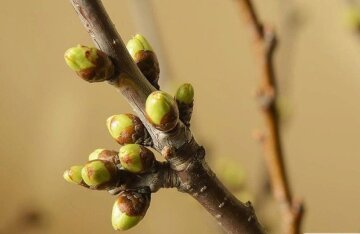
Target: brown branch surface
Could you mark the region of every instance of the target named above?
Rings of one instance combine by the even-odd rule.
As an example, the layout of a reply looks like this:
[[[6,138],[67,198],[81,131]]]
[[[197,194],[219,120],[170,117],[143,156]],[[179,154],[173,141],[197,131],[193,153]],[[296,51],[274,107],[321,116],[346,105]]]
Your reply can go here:
[[[149,94],[156,90],[143,76],[129,55],[123,42],[115,29],[100,0],[70,0],[78,15],[97,47],[108,55],[113,61],[115,68],[115,75],[108,82],[119,90],[127,100],[144,124],[151,136],[153,141],[153,146],[157,151],[162,152],[167,160],[172,171],[167,173],[172,179],[170,185],[174,185],[181,191],[189,194],[197,200],[214,217],[227,233],[247,233],[256,234],[264,232],[255,215],[252,207],[249,202],[245,204],[239,201],[226,189],[207,165],[204,159],[205,155],[204,149],[196,142],[188,128],[180,121],[176,128],[170,132],[166,133],[158,130],[153,127],[146,121],[144,108],[146,99]],[[166,187],[170,183],[159,183]],[[151,176],[159,177],[156,173],[149,177],[151,181]],[[158,190],[155,187],[153,191]]]
[[[252,35],[261,79],[257,93],[261,108],[261,113],[265,123],[265,134],[262,143],[266,163],[270,176],[270,180],[274,196],[279,203],[281,209],[284,233],[293,234],[300,233],[300,229],[303,212],[303,203],[293,199],[286,171],[280,133],[280,126],[279,115],[276,107],[277,91],[276,78],[274,73],[273,56],[277,41],[274,31],[270,27],[265,27],[260,21],[257,15],[251,0],[238,0],[243,20],[246,22]]]

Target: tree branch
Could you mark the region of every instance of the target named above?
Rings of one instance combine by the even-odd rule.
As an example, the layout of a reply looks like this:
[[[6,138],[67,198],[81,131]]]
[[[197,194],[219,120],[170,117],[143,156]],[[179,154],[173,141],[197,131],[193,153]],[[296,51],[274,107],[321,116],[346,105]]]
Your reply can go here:
[[[144,124],[152,138],[154,143],[153,147],[164,155],[168,161],[172,172],[176,174],[178,178],[178,189],[189,194],[193,197],[214,216],[227,233],[265,233],[258,222],[250,202],[244,204],[239,201],[226,189],[207,165],[204,159],[205,153],[204,149],[196,143],[189,129],[180,121],[176,128],[170,132],[162,132],[156,129],[148,123],[145,117],[145,102],[148,95],[155,90],[143,76],[129,55],[119,35],[115,29],[104,8],[100,0],[71,0],[72,3],[78,15],[97,47],[108,55],[112,59],[115,69],[114,77],[108,82],[120,91],[127,100]]]
[[[274,72],[273,57],[277,42],[275,34],[271,28],[263,26],[257,15],[251,0],[238,0],[242,17],[251,31],[259,69],[261,78],[257,94],[261,108],[261,113],[264,119],[266,134],[262,140],[262,144],[266,162],[270,176],[273,193],[275,198],[279,203],[282,212],[284,233],[300,233],[300,229],[303,212],[303,202],[294,200],[291,191],[286,171],[280,133],[280,126],[279,115],[276,107],[277,95],[277,89],[276,80]]]

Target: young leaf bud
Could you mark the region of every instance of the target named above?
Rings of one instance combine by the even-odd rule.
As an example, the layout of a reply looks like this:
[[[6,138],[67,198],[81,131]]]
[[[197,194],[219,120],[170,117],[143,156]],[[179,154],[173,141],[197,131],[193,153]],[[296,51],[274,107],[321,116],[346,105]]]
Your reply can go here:
[[[190,125],[190,121],[193,109],[194,90],[191,84],[187,83],[185,83],[180,86],[177,90],[175,97],[178,106],[179,112],[179,117],[182,122],[187,126],[189,127]]]
[[[137,34],[132,39],[127,42],[127,48],[131,56],[141,71],[147,79],[155,88],[159,89],[158,81],[160,72],[159,65],[156,55],[153,50],[146,38],[141,35]]]
[[[89,156],[89,161],[98,159],[103,160],[111,161],[112,162],[116,165],[120,164],[119,158],[118,157],[118,153],[117,151],[102,149],[96,149],[96,150],[92,152]]]
[[[84,166],[72,166],[72,167],[64,172],[63,177],[67,182],[75,184],[81,184],[82,182],[81,172],[83,167]]]
[[[150,204],[150,194],[143,194],[135,192],[129,191],[122,191],[119,195],[113,206],[112,213],[112,225],[115,230],[127,230],[133,227],[140,222],[145,215],[148,208]]]
[[[184,83],[186,84],[182,84],[177,90],[175,97],[177,102],[179,103],[188,104],[192,104],[193,102],[194,94],[194,90],[192,85],[188,83]]]
[[[172,97],[168,94],[162,91],[155,91],[149,95],[146,101],[145,108],[146,113],[148,121],[156,128],[160,130],[165,132],[170,131],[175,128],[178,122],[179,114],[178,108],[176,103]]]
[[[107,119],[107,127],[111,135],[120,145],[136,143],[142,144],[149,145],[149,141],[151,142],[150,137],[146,129],[141,121],[137,116],[130,114],[122,114],[118,115],[113,115]]]
[[[114,68],[112,63],[108,56],[104,53],[96,48],[79,45],[68,49],[65,53],[64,57],[67,64],[71,69],[77,73],[80,77],[89,82],[99,82],[107,80],[111,78],[114,72]]]
[[[96,189],[101,189],[111,187],[117,175],[117,169],[115,165],[111,162],[110,161],[102,160],[96,159],[98,160],[89,161],[83,168],[81,172],[81,175],[84,182],[90,187]]]
[[[153,50],[150,44],[146,39],[145,37],[139,34],[137,34],[130,40],[129,40],[126,46],[131,56],[136,63],[137,60],[137,56],[136,58],[137,53],[141,52],[142,51],[153,51]]]
[[[143,146],[136,144],[130,144],[123,146],[120,148],[119,155],[120,162],[124,169],[130,172],[135,173],[143,173],[149,171],[149,170],[153,165],[155,161],[155,157],[153,153],[150,150]]]

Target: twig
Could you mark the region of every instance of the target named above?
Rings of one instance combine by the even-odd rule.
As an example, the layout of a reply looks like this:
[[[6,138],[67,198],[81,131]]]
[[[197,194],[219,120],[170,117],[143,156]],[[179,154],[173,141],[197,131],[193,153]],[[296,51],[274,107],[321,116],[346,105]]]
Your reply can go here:
[[[144,108],[146,99],[149,94],[155,90],[143,76],[129,55],[125,47],[123,42],[115,29],[100,0],[71,0],[71,1],[83,24],[92,38],[97,47],[111,57],[115,67],[115,76],[108,82],[119,90],[128,101],[144,124],[153,139],[154,147],[157,151],[162,152],[169,163],[171,168],[178,178],[179,183],[178,188],[181,191],[187,193],[196,199],[214,217],[227,233],[265,233],[258,222],[253,209],[250,203],[243,204],[239,201],[226,189],[207,165],[204,159],[205,153],[204,148],[197,144],[189,129],[180,121],[177,127],[170,132],[163,132],[156,129],[146,121]]]
[[[265,27],[260,21],[256,13],[251,0],[238,0],[243,20],[247,23],[252,35],[258,64],[258,68],[260,72],[261,78],[257,94],[261,107],[261,113],[264,118],[266,133],[262,143],[265,159],[268,169],[273,192],[275,198],[279,203],[281,209],[283,226],[284,233],[293,234],[300,233],[300,229],[303,212],[303,202],[294,200],[291,191],[285,169],[284,158],[280,134],[280,126],[278,113],[275,105],[277,96],[277,92],[276,79],[274,74],[273,61],[273,56],[277,41],[274,31],[270,27]]]

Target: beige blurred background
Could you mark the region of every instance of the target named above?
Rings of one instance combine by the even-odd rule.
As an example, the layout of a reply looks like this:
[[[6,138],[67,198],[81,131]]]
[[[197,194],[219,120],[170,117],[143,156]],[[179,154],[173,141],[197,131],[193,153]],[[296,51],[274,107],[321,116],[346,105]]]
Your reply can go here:
[[[33,1],[2,1],[0,11],[0,184],[0,233],[114,233],[109,219],[114,198],[104,192],[90,191],[70,185],[63,180],[61,173],[71,165],[85,162],[88,154],[95,148],[119,149],[111,138],[105,126],[105,120],[109,115],[131,111],[125,100],[108,84],[87,84],[76,77],[66,66],[63,60],[64,50],[79,43],[91,45],[91,41],[68,1],[37,0]],[[342,0],[256,0],[256,5],[263,19],[275,26],[280,37],[279,49],[276,55],[276,66],[281,88],[286,159],[293,188],[296,194],[305,199],[307,208],[303,231],[312,232],[360,232],[360,104],[360,40],[352,31],[344,17],[346,6]],[[173,92],[181,82],[191,82],[196,90],[196,100],[192,128],[199,142],[204,145],[209,153],[210,163],[216,168],[216,161],[221,158],[238,165],[245,171],[249,194],[256,194],[262,174],[262,156],[260,148],[252,137],[252,132],[263,127],[252,93],[258,82],[255,60],[247,31],[234,0],[161,1],[107,0],[104,3],[124,40],[139,32],[143,32],[160,52],[164,73],[160,82],[166,91]],[[151,206],[144,220],[128,233],[222,233],[216,223],[191,197],[169,188],[153,195]],[[258,208],[262,219],[276,231],[277,214],[276,205],[267,204]],[[152,15],[154,21],[147,26]]]

